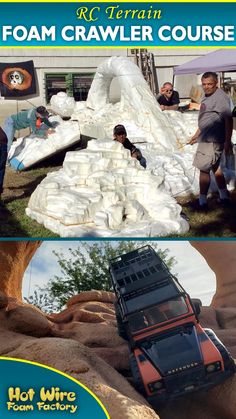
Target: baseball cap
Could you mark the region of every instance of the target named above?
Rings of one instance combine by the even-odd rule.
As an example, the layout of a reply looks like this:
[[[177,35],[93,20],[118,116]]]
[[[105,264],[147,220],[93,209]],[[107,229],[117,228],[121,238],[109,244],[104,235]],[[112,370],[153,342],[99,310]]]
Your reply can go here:
[[[38,113],[43,117],[44,117],[48,118],[49,114],[49,113],[45,107],[44,106],[40,106],[36,108],[36,112]]]

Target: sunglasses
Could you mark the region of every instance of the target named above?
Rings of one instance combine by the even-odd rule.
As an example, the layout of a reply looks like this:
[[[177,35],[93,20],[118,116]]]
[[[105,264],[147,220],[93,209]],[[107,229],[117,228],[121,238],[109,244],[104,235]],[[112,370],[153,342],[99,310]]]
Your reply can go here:
[[[164,92],[169,93],[173,92],[173,89],[171,89],[167,90]]]

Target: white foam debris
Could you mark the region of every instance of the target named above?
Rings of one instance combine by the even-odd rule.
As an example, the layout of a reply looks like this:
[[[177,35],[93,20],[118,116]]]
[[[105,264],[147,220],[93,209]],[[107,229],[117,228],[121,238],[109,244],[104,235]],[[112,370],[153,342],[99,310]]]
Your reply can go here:
[[[58,114],[63,117],[70,117],[72,114],[74,110],[75,104],[76,103],[73,97],[68,96],[67,93],[63,92],[58,92],[57,94],[52,96],[50,100],[51,110],[57,114]]]

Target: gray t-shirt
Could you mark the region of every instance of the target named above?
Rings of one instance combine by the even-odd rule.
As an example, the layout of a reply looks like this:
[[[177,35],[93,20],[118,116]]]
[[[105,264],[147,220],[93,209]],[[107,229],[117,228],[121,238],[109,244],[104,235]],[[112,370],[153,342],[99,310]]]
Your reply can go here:
[[[225,143],[225,117],[231,117],[230,100],[228,96],[221,89],[217,88],[217,89],[212,95],[204,97],[201,103],[200,111],[199,112],[198,125],[201,132],[198,141],[202,142]]]

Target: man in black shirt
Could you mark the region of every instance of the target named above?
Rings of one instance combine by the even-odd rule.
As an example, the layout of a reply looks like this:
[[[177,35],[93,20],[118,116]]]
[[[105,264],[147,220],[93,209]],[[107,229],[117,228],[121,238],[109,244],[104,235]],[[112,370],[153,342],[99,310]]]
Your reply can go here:
[[[178,110],[180,101],[178,92],[173,90],[173,86],[170,82],[165,82],[162,87],[161,90],[160,95],[157,99],[158,103],[159,103],[162,110]]]
[[[113,132],[113,139],[121,143],[126,149],[130,150],[131,156],[132,157],[137,159],[142,167],[146,168],[146,160],[142,155],[141,151],[132,143],[130,141],[127,137],[127,133],[125,128],[123,125],[119,124],[114,127]]]

